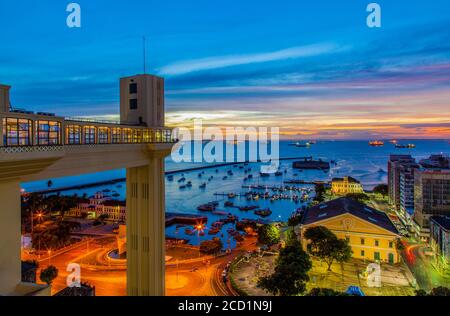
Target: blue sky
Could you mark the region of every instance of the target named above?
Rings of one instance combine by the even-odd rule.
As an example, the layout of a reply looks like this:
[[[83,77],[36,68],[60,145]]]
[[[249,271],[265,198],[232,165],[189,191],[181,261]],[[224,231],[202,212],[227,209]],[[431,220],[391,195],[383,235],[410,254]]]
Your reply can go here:
[[[67,1],[2,1],[0,5],[0,29],[4,31],[0,35],[0,83],[12,85],[13,106],[42,111],[54,111],[62,115],[112,117],[118,114],[118,77],[142,73],[142,35],[148,38],[148,71],[166,78],[166,106],[168,123],[174,126],[188,125],[193,118],[203,118],[205,125],[279,126],[284,136],[291,138],[450,138],[450,2],[446,0],[420,1],[376,1],[382,6],[382,28],[371,29],[366,26],[366,6],[370,1],[359,0],[337,1],[235,1],[126,1],[79,0],[82,10],[82,29],[70,29],[65,25]]]

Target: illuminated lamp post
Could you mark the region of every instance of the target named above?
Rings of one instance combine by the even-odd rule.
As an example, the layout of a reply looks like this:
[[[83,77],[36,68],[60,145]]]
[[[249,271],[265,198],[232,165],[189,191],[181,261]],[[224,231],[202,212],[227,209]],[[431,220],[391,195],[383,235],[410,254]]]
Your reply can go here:
[[[205,228],[205,225],[201,222],[197,222],[194,227],[194,228],[197,233],[198,241],[199,253],[199,257],[201,256],[200,247],[200,233],[203,233]]]

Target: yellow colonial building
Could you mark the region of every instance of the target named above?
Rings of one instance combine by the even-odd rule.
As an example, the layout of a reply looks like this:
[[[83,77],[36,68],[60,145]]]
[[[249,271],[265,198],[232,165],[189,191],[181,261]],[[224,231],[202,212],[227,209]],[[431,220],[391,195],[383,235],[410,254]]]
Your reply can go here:
[[[363,187],[359,181],[351,177],[345,177],[343,178],[334,178],[332,181],[332,185],[331,189],[333,194],[338,195],[344,195],[352,193],[364,193]]]
[[[397,230],[386,214],[363,204],[348,198],[340,198],[309,208],[304,214],[301,225],[301,230],[302,245],[306,251],[308,241],[303,238],[305,232],[308,228],[318,226],[323,226],[329,229],[341,239],[347,239],[352,249],[354,258],[377,262],[398,263],[400,258],[396,248],[396,241],[400,236]]]

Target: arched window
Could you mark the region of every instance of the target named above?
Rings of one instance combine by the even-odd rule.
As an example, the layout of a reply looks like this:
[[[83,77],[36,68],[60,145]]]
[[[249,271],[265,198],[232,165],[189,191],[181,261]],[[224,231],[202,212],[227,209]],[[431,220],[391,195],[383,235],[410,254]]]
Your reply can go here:
[[[4,146],[29,146],[33,144],[32,139],[32,125],[33,125],[32,121],[28,119],[8,118],[3,118],[3,128]]]

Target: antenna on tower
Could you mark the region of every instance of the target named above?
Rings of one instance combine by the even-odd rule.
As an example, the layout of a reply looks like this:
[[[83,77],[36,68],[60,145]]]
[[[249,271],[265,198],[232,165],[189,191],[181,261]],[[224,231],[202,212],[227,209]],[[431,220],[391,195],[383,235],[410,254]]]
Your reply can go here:
[[[143,66],[144,74],[146,74],[146,38],[147,37],[143,36]]]

